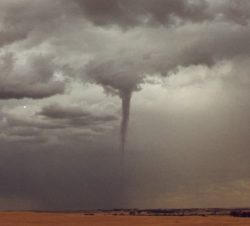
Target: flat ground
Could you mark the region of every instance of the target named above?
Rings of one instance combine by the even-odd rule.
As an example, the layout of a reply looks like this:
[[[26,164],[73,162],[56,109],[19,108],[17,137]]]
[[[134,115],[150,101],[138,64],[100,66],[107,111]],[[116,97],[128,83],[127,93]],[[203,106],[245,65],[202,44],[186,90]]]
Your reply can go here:
[[[87,216],[83,214],[79,213],[41,213],[19,212],[0,212],[0,226],[143,226],[209,226],[250,226],[250,218],[238,218],[227,216],[213,216],[203,217],[199,216],[189,217],[177,217],[171,216],[167,217],[149,216],[123,216],[101,215]]]

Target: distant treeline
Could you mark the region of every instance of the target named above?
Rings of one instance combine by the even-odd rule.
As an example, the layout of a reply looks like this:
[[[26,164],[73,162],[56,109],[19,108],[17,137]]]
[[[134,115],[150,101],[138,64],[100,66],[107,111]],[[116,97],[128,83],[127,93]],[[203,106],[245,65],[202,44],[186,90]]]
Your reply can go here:
[[[231,211],[230,215],[236,217],[250,217],[250,211]]]
[[[119,209],[107,210],[103,212],[109,212],[114,215],[124,215],[141,216],[145,215],[150,216],[201,216],[222,215],[229,215],[239,217],[250,217],[250,209],[248,208],[200,208],[180,209],[138,209],[134,208],[136,209]]]
[[[98,213],[104,214],[117,215],[143,216],[207,216],[222,215],[226,216],[243,217],[250,217],[250,208],[200,208],[172,209],[136,209],[138,208],[128,209],[117,208],[115,209],[105,210],[101,209],[95,210],[90,210],[68,211],[27,211],[30,212],[37,212],[70,213],[82,213],[86,215],[94,215]]]
[[[229,209],[224,209],[214,208],[208,209],[198,208],[194,209],[190,208],[192,209],[115,209],[111,210],[111,213],[112,211],[114,215],[123,215],[125,214],[137,216],[147,215],[152,216],[200,216],[219,215],[229,215],[231,210]],[[105,211],[105,212],[109,212],[109,211]]]

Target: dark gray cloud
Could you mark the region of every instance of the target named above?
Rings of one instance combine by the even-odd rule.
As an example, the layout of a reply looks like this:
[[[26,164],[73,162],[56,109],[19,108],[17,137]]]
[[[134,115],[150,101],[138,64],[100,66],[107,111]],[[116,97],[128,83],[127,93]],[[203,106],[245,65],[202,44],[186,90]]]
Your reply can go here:
[[[112,52],[108,51],[97,55],[94,59],[89,61],[85,68],[84,75],[84,79],[88,78],[92,82],[102,85],[107,92],[115,93],[119,95],[119,92],[129,90],[133,91],[140,90],[140,86],[144,81],[145,76],[153,76],[158,75],[167,76],[169,72],[174,70],[179,66],[187,67],[191,65],[204,65],[211,66],[220,61],[229,60],[233,60],[238,57],[246,57],[250,54],[249,43],[250,30],[248,26],[232,25],[231,23],[217,22],[219,23],[204,24],[198,25],[194,24],[171,30],[158,29],[154,29],[149,32],[142,29],[142,34],[149,36],[141,41],[134,40],[130,40],[136,42],[139,46],[133,45],[134,49],[126,50],[126,45],[120,47],[120,50]],[[158,32],[161,38],[156,37],[151,33]],[[173,36],[168,37],[170,30]],[[139,45],[145,45],[144,48]],[[177,40],[173,40],[174,36]],[[155,43],[157,41],[160,43]]]
[[[102,0],[96,0],[92,1],[88,0],[81,1],[75,0],[74,2],[78,4],[81,7],[83,15],[89,20],[98,25],[109,25],[116,24],[122,27],[127,27],[134,26],[140,24],[148,24],[153,23],[166,24],[173,23],[176,17],[186,20],[197,21],[205,19],[210,16],[206,13],[206,1],[199,1],[199,2],[179,0],[175,1],[166,1],[162,0],[152,1],[143,0],[137,1],[120,1],[110,0],[106,1]]]
[[[227,20],[243,25],[245,25],[249,23],[250,14],[250,10],[249,9],[250,5],[249,1],[245,0],[236,1],[230,0],[226,1],[214,2],[215,6],[214,7],[217,13],[220,14],[221,17],[223,17]]]
[[[78,106],[62,106],[54,103],[50,105],[45,106],[40,110],[36,112],[28,112],[16,113],[4,111],[0,115],[0,127],[2,131],[0,138],[1,142],[23,142],[27,143],[29,142],[38,144],[51,142],[51,138],[56,143],[66,139],[73,140],[93,139],[96,137],[101,136],[111,129],[119,118],[113,113],[104,112],[100,110],[98,113],[90,110],[84,110]]]
[[[11,53],[7,53],[2,55],[0,61],[0,68],[1,72],[0,79],[0,99],[9,99],[13,98],[17,99],[26,98],[24,97],[36,99],[48,97],[56,94],[60,94],[64,92],[65,88],[65,83],[62,81],[58,81],[56,77],[56,73],[60,71],[53,62],[53,57],[33,54],[27,60],[27,62],[21,64],[15,59],[15,55]]]
[[[133,60],[121,57],[116,59],[112,59],[106,58],[102,56],[102,57],[96,59],[92,61],[87,65],[86,70],[86,75],[94,82],[103,86],[107,92],[115,93],[119,95],[119,92],[128,90],[135,91],[139,89],[139,85],[142,81],[142,76],[143,74],[142,67],[146,65],[146,62],[141,61],[138,58],[137,61],[133,61]]]
[[[100,26],[107,25],[117,25],[121,27],[126,28],[143,25],[149,25],[153,26],[160,25],[167,25],[176,24],[180,22],[193,22],[197,23],[214,20],[229,20],[235,23],[242,24],[248,23],[249,17],[249,2],[246,0],[242,0],[236,3],[234,0],[216,2],[216,1],[203,0],[199,1],[185,0],[178,0],[174,1],[168,0],[158,0],[154,1],[146,0],[140,0],[134,1],[130,0],[125,2],[123,1],[107,0],[109,1],[101,0],[86,0],[82,1],[74,0],[75,3],[80,6],[84,17],[95,24]]]
[[[34,44],[36,43],[42,42],[47,38],[48,32],[53,32],[56,27],[61,23],[63,15],[64,15],[63,10],[64,8],[60,1],[57,0],[52,2],[50,1],[32,1],[28,0],[16,1],[13,0],[9,1],[3,0],[0,4],[0,10],[1,14],[0,18],[1,22],[0,37],[0,46],[2,46],[21,41],[31,38],[31,36],[36,36],[33,40]]]
[[[44,107],[40,113],[38,114],[48,118],[61,120],[65,120],[70,124],[73,126],[94,125],[103,124],[106,122],[110,122],[115,121],[118,119],[116,115],[101,114],[99,113],[97,114],[89,111],[85,111],[79,107],[71,107],[61,106],[57,104],[55,104],[48,106]]]

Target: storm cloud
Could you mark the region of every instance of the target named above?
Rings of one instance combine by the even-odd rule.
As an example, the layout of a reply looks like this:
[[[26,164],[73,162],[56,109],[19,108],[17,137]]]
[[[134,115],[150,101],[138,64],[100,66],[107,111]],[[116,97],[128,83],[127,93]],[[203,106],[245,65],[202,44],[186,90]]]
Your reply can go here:
[[[99,123],[103,124],[106,122],[114,121],[118,119],[116,115],[110,115],[102,113],[101,115],[99,112],[99,115],[95,113],[86,111],[78,107],[71,107],[71,108],[58,105],[51,105],[43,108],[41,112],[39,114],[48,118],[62,120],[67,120],[75,127],[83,125],[94,125]]]
[[[219,2],[215,1],[201,0],[202,1],[182,0],[173,1],[169,0],[158,0],[154,1],[146,0],[140,0],[134,1],[130,0],[125,2],[120,0],[117,1],[113,0],[93,0],[95,1],[86,0],[82,1],[74,0],[75,3],[80,6],[83,15],[89,20],[95,24],[100,26],[107,25],[117,25],[123,28],[128,28],[136,26],[147,25],[151,26],[176,24],[179,22],[190,22],[199,23],[218,19],[229,20],[235,23],[242,24],[246,24],[249,18],[249,2],[242,0],[238,3],[232,0]]]
[[[10,98],[20,99],[26,97],[36,99],[47,97],[62,93],[64,92],[65,86],[64,82],[56,80],[56,67],[53,63],[53,57],[47,56],[37,55],[33,55],[28,58],[26,62],[19,62],[15,59],[15,55],[11,53],[8,53],[1,56],[0,63],[1,74],[0,77],[0,99],[12,99]]]
[[[26,209],[69,210],[108,208],[123,208],[219,207],[246,206],[249,202],[249,137],[250,89],[249,65],[250,59],[250,4],[248,0],[200,0],[133,0],[124,1],[118,0],[57,0],[53,1],[43,0],[1,0],[0,6],[0,180],[5,182],[0,188],[0,209]],[[120,185],[120,145],[125,148],[123,189]]]

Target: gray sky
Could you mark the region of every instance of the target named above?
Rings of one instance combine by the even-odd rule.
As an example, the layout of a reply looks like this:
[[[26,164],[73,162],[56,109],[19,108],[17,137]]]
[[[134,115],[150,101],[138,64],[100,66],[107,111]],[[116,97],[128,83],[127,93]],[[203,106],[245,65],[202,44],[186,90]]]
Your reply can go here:
[[[249,207],[250,197],[249,159],[250,87],[250,2],[246,0],[66,0],[0,0],[0,197],[0,209],[25,209],[68,210],[110,208],[172,208],[195,207]],[[120,121],[122,116],[121,101],[131,94],[131,102],[128,130],[126,135],[126,121],[122,123],[126,144],[123,166],[123,177],[121,177]]]

